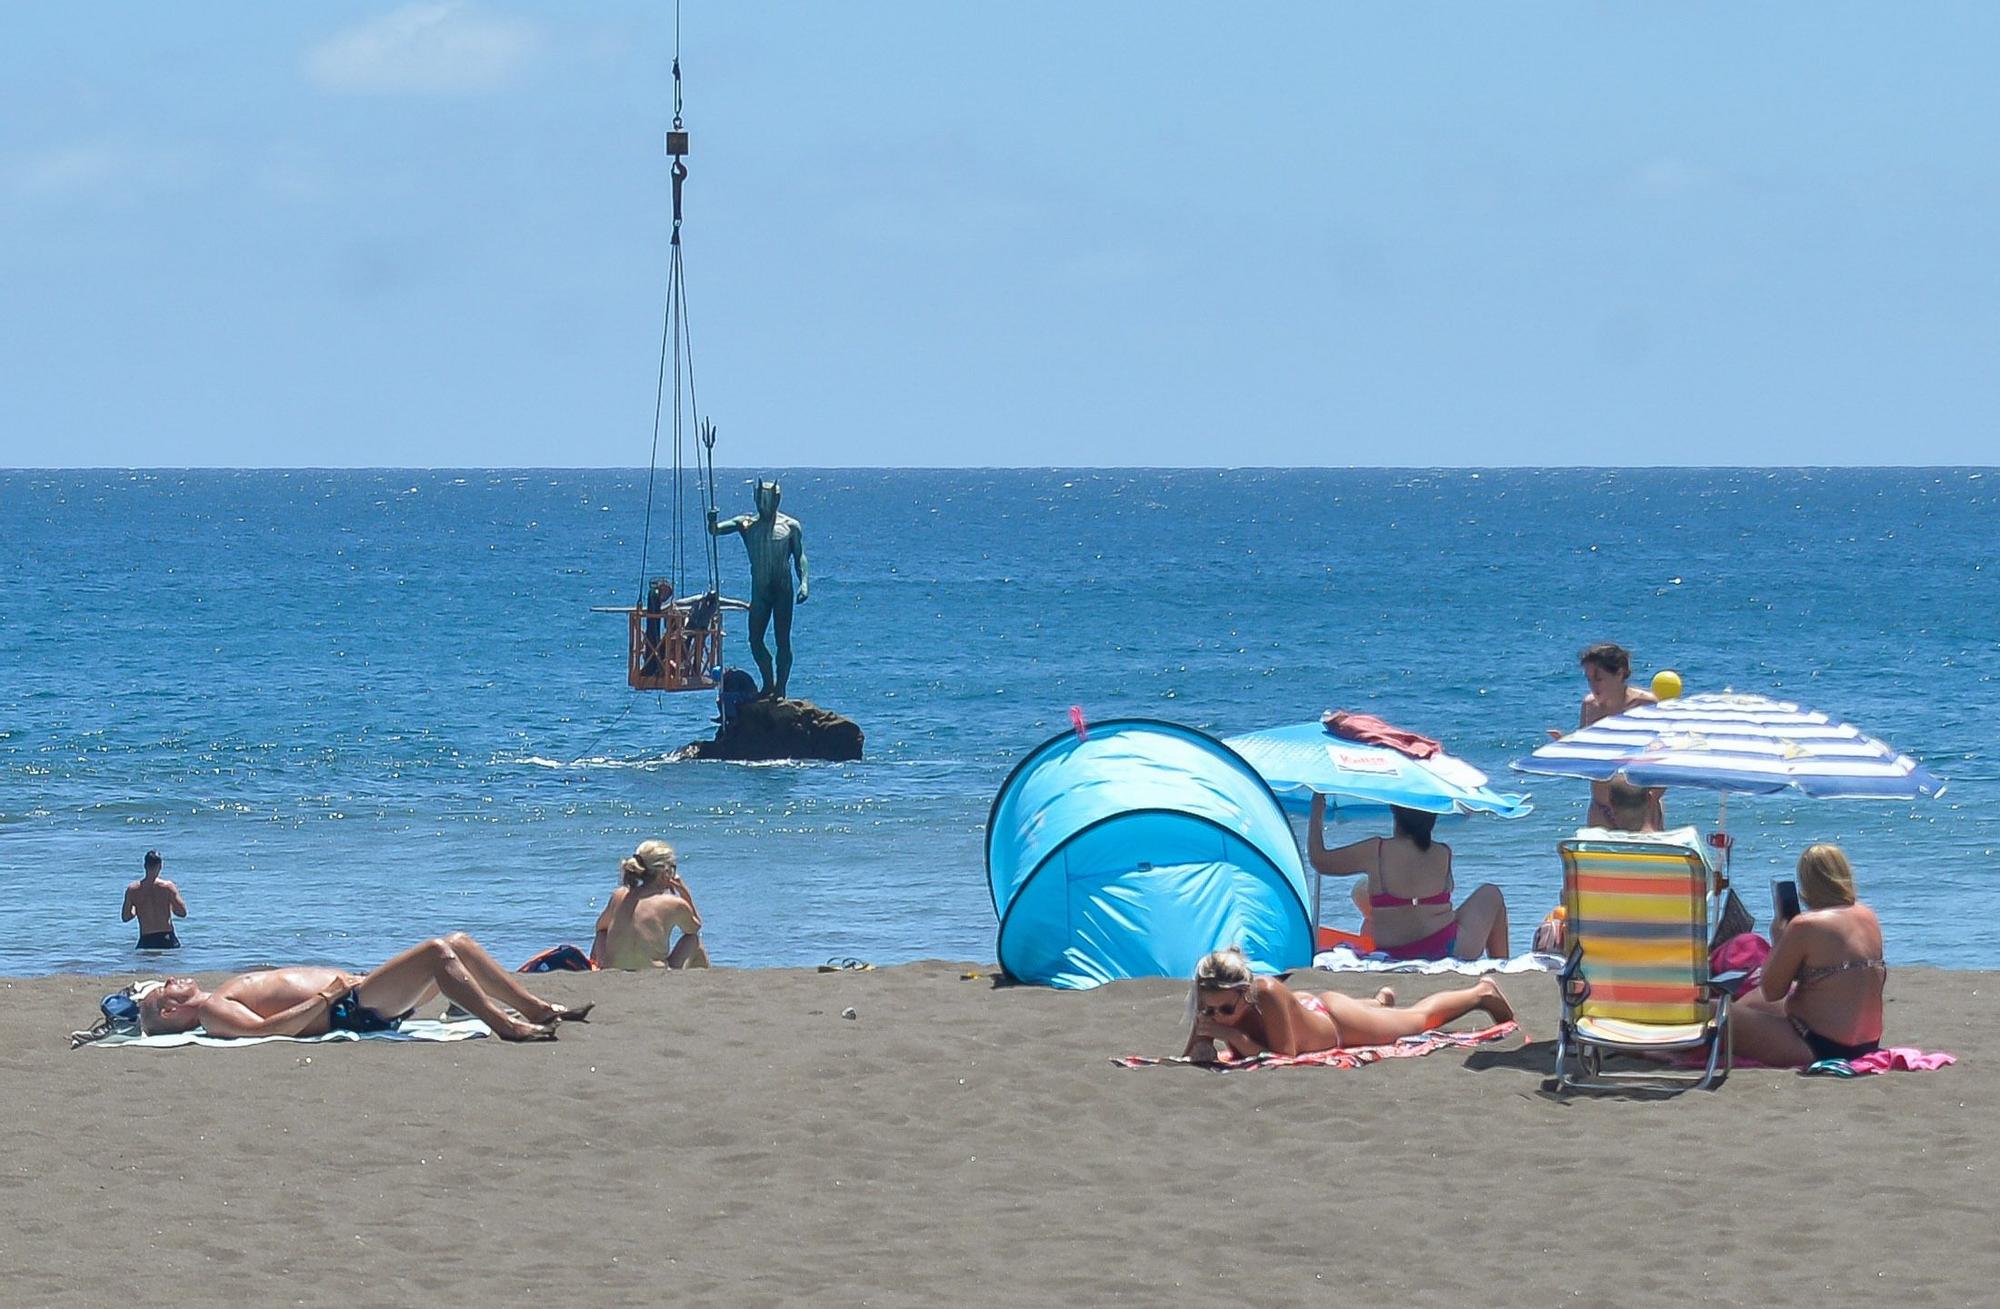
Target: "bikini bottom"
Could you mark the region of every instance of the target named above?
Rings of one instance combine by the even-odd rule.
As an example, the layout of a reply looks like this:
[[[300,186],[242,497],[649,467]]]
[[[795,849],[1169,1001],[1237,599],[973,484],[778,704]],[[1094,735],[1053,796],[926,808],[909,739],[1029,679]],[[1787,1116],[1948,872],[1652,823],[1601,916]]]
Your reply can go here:
[[[1394,959],[1401,960],[1438,960],[1450,958],[1456,943],[1458,924],[1454,921],[1438,931],[1416,940],[1392,946],[1378,944],[1376,949]]]
[[[1792,1016],[1789,1020],[1794,1029],[1809,1048],[1815,1061],[1834,1059],[1841,1060],[1851,1060],[1877,1051],[1880,1047],[1879,1039],[1858,1044],[1850,1045],[1835,1041],[1815,1031],[1798,1018]]]

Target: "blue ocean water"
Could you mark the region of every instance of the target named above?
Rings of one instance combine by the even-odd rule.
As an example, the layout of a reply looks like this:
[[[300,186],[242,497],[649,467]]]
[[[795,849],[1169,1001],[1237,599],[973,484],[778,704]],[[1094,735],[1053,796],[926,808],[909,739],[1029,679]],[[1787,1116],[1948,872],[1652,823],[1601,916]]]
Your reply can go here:
[[[1672,666],[1692,689],[1779,694],[1844,717],[1924,760],[1951,783],[1942,799],[1911,804],[1736,798],[1728,812],[1749,901],[1812,840],[1844,843],[1899,961],[2000,968],[2000,755],[1992,728],[2000,701],[2000,472],[1953,470],[1142,471],[798,471],[784,475],[786,509],[804,522],[813,578],[792,689],[862,723],[869,757],[859,765],[750,766],[669,762],[672,749],[707,732],[712,697],[633,694],[623,684],[623,622],[590,606],[629,603],[639,588],[645,473],[610,470],[0,472],[0,910],[7,974],[130,969],[139,962],[117,906],[147,847],[159,847],[192,907],[178,967],[205,969],[307,959],[366,966],[426,933],[467,928],[510,963],[563,939],[585,943],[625,852],[650,835],[676,842],[719,963],[807,965],[830,957],[991,959],[995,924],[982,871],[983,821],[995,790],[1018,755],[1067,725],[1067,710],[1170,718],[1224,734],[1355,707],[1436,736],[1539,806],[1522,822],[1467,820],[1448,829],[1460,882],[1498,881],[1522,936],[1557,894],[1552,842],[1582,817],[1584,785],[1510,775],[1505,764],[1577,718],[1580,646],[1613,638],[1634,649],[1639,679]],[[1674,793],[1669,817],[1711,823],[1714,796]],[[741,545],[722,541],[724,585],[742,593]]]

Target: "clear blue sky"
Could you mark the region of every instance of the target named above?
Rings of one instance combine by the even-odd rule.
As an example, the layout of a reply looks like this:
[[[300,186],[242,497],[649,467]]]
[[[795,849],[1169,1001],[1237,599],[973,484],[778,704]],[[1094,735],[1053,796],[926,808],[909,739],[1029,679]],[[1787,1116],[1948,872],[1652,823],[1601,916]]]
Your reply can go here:
[[[2000,9],[1990,5],[1346,5],[733,3],[685,0],[681,32],[693,153],[686,249],[699,394],[723,428],[722,463],[742,465],[1991,464],[2000,445]],[[665,277],[672,6],[662,3],[31,4],[0,6],[0,465],[644,465]]]

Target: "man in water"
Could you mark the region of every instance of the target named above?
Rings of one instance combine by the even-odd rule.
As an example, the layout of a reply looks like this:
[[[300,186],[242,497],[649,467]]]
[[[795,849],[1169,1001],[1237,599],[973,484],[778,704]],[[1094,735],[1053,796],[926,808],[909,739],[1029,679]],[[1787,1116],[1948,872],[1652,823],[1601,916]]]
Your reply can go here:
[[[762,678],[761,696],[784,699],[793,658],[790,637],[793,605],[806,603],[809,590],[801,524],[795,519],[778,511],[782,490],[776,481],[757,481],[755,495],[757,513],[718,521],[715,509],[708,510],[707,525],[710,535],[742,534],[751,565],[750,626],[752,650]],[[766,640],[767,630],[775,620],[778,650],[775,664]],[[795,566],[798,582],[795,596],[790,581]]]
[[[160,950],[178,948],[179,943],[172,920],[187,917],[188,910],[175,883],[161,877],[162,857],[156,850],[149,850],[144,854],[142,878],[129,884],[125,892],[121,915],[121,922],[128,922],[137,917],[140,931],[137,948],[143,950]]]
[[[1579,658],[1589,689],[1582,701],[1578,730],[1641,704],[1658,703],[1657,697],[1649,690],[1629,686],[1631,665],[1629,652],[1615,643],[1605,642],[1592,645],[1581,652]],[[1609,800],[1609,782],[1592,782],[1592,796],[1586,826],[1615,826]],[[1662,830],[1665,826],[1660,787],[1648,790],[1651,830]],[[1549,729],[1550,739],[1560,739],[1564,735],[1559,729]]]
[[[205,992],[193,978],[170,978],[140,1000],[141,1029],[148,1034],[186,1032],[198,1027],[214,1037],[315,1036],[337,1029],[363,1034],[394,1029],[419,1006],[441,994],[488,1025],[501,1039],[513,1041],[553,1040],[556,1022],[586,1019],[590,1006],[573,1009],[546,1001],[527,991],[478,944],[463,932],[422,942],[360,976],[329,967],[278,968],[240,974]]]

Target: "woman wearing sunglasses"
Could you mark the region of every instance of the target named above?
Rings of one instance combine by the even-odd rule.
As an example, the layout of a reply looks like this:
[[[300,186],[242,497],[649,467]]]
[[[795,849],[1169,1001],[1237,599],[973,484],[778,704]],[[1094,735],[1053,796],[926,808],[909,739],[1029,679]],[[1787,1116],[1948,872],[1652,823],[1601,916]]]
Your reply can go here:
[[[1197,966],[1190,1002],[1192,1030],[1184,1055],[1200,1062],[1215,1062],[1217,1041],[1225,1044],[1233,1057],[1245,1058],[1266,1052],[1289,1056],[1352,1046],[1383,1044],[1436,1028],[1477,1009],[1499,1023],[1513,1020],[1514,1010],[1492,979],[1483,977],[1472,987],[1433,994],[1401,1008],[1388,987],[1366,1000],[1332,992],[1295,992],[1275,978],[1255,975],[1241,950],[1230,948],[1207,954]]]

